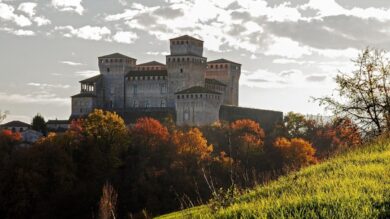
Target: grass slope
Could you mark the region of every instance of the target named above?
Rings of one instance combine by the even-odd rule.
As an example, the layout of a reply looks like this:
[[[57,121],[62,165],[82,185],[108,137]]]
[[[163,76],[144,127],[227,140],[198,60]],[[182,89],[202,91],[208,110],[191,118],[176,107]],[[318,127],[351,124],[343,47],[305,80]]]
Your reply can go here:
[[[317,165],[309,167],[283,177],[266,185],[258,187],[239,197],[237,202],[226,208],[212,213],[206,205],[164,215],[159,217],[164,219],[179,218],[390,218],[390,140],[379,140],[375,144],[339,156]]]

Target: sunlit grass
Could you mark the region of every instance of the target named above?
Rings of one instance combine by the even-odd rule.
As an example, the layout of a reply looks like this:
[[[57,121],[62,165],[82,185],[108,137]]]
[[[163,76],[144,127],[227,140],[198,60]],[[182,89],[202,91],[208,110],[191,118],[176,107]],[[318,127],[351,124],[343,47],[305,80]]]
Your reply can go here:
[[[240,197],[237,202],[226,208],[212,213],[207,206],[202,206],[161,216],[161,218],[390,218],[390,140],[381,140],[372,145],[340,155],[326,162],[313,166],[305,168],[298,172],[292,173],[266,185],[255,188]]]

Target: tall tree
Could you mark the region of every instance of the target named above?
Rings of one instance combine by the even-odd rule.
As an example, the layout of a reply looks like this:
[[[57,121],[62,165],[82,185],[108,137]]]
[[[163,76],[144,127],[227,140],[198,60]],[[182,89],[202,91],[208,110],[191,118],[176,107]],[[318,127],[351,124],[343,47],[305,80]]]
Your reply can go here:
[[[32,129],[40,132],[45,135],[47,134],[47,128],[46,123],[44,117],[39,114],[35,115],[32,121]]]
[[[321,105],[325,105],[328,109],[332,110],[334,114],[340,117],[348,117],[354,120],[362,129],[367,134],[378,135],[389,129],[390,125],[390,63],[388,58],[386,58],[386,51],[367,48],[353,61],[356,69],[349,73],[339,73],[336,78],[337,87],[336,92],[338,93],[337,98],[330,97],[316,98]]]

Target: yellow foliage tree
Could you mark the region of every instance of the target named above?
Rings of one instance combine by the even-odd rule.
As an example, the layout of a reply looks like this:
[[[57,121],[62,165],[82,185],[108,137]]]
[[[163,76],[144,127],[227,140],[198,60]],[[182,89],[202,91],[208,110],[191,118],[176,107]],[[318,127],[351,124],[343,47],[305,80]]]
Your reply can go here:
[[[172,135],[172,141],[175,146],[176,146],[178,154],[186,156],[195,156],[199,158],[201,159],[199,160],[208,160],[210,157],[210,155],[213,150],[213,145],[208,145],[207,141],[204,137],[201,131],[197,128],[193,128],[186,132],[185,132],[178,130],[179,131],[174,131]]]
[[[317,159],[315,155],[316,150],[314,148],[310,143],[303,139],[299,138],[294,138],[290,140],[286,138],[278,138],[274,143],[274,147],[276,147],[280,152],[283,159],[284,165],[297,168],[304,166],[308,166],[308,165],[317,163]]]

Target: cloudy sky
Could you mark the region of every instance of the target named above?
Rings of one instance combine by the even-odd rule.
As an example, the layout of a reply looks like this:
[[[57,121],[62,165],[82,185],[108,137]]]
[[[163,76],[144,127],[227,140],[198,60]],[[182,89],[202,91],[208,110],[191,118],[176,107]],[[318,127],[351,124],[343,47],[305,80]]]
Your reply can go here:
[[[390,1],[386,0],[209,0],[48,0],[34,1],[0,0],[0,110],[9,110],[10,114],[7,120],[18,119],[29,123],[32,116],[39,112],[47,118],[67,119],[70,114],[70,96],[79,92],[78,80],[97,74],[97,57],[115,52],[119,52],[138,59],[138,63],[154,60],[164,62],[169,48],[167,39],[184,34],[194,35],[205,41],[205,56],[210,60],[223,57],[241,63],[243,72],[240,83],[240,106],[315,114],[324,112],[316,104],[309,101],[311,96],[322,96],[331,93],[335,85],[332,79],[339,70],[348,71],[352,68],[350,59],[356,57],[359,51],[368,46],[390,50]]]

